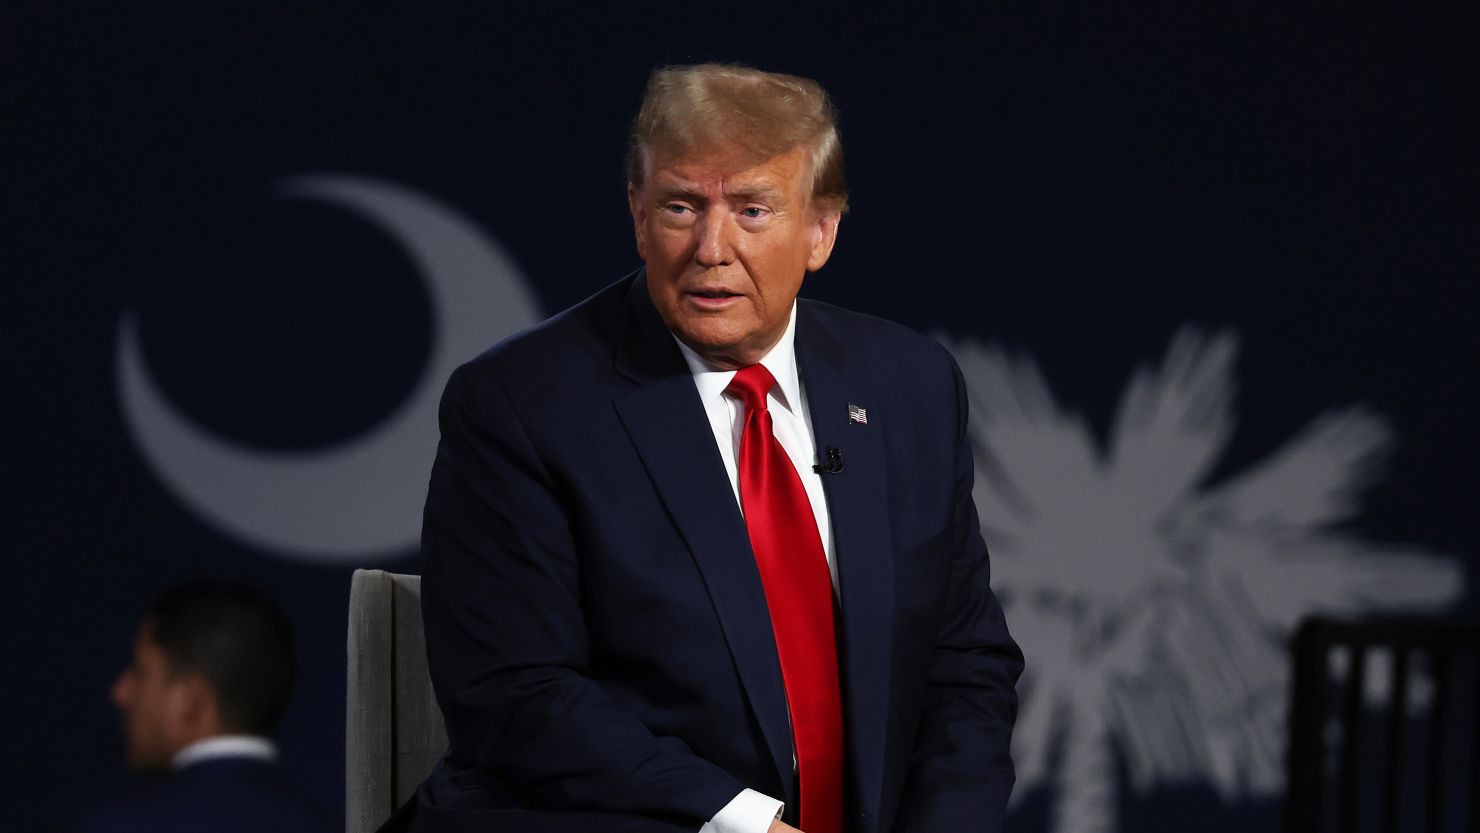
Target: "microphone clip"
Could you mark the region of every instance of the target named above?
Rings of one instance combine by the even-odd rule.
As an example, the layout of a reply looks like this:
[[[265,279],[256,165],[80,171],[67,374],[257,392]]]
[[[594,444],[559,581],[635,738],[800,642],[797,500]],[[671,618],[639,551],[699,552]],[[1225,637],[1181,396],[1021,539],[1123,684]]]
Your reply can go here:
[[[841,449],[831,446],[826,446],[825,461],[813,465],[814,472],[821,474],[837,474],[843,471],[844,463]]]

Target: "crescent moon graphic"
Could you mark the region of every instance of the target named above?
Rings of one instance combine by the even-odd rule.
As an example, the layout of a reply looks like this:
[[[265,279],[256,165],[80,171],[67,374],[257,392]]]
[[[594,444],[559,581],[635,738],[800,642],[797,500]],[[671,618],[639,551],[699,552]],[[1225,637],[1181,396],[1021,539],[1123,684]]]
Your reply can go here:
[[[425,280],[431,299],[433,341],[428,365],[407,399],[383,423],[344,443],[306,453],[270,452],[243,446],[194,424],[171,405],[151,376],[142,355],[135,316],[126,311],[120,319],[117,338],[116,379],[123,414],[130,433],[153,471],[188,508],[228,535],[284,558],[322,564],[349,563],[402,555],[414,548],[418,539],[428,471],[437,443],[437,411],[442,387],[453,370],[497,340],[533,324],[541,317],[524,277],[508,254],[471,222],[429,198],[399,186],[363,178],[314,176],[281,180],[278,191],[283,197],[317,200],[354,212],[381,227],[403,246]]]

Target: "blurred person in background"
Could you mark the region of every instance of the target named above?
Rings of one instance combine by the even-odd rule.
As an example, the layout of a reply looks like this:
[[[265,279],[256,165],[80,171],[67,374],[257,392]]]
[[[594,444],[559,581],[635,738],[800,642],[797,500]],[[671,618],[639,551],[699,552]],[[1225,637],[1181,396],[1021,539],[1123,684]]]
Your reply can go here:
[[[93,815],[81,828],[86,833],[201,831],[277,831],[284,833],[332,830],[331,816],[294,784],[277,761],[277,751],[269,736],[287,704],[295,674],[291,625],[278,608],[264,593],[244,584],[214,581],[187,583],[166,591],[151,604],[137,630],[132,659],[114,684],[110,694],[122,717],[128,767],[147,778],[141,790]]]

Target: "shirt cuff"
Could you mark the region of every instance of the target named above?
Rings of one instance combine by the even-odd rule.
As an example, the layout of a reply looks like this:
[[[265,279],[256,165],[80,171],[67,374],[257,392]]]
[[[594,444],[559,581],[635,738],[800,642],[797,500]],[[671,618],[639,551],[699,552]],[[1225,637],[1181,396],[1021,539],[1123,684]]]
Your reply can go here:
[[[782,802],[751,789],[746,788],[717,812],[713,818],[701,827],[699,833],[767,833],[772,821],[780,817],[784,806]]]

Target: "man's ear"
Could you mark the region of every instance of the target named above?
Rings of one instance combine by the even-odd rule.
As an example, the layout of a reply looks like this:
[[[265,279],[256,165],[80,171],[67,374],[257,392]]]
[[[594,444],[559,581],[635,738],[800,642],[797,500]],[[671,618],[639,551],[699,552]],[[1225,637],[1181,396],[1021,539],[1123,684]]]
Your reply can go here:
[[[192,671],[181,672],[172,689],[171,694],[173,698],[171,705],[177,718],[183,726],[193,730],[204,728],[213,734],[219,733],[219,706],[216,693],[203,674]]]
[[[627,189],[629,208],[633,220],[637,251],[641,259],[646,263],[647,257],[646,253],[647,245],[645,224],[646,214],[646,208],[642,202],[640,189],[629,181]]]
[[[841,215],[840,211],[826,211],[814,219],[811,231],[811,247],[806,267],[809,272],[814,272],[822,268],[829,258],[836,241]]]

